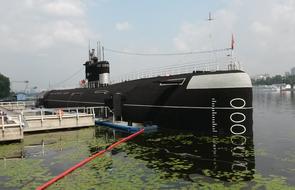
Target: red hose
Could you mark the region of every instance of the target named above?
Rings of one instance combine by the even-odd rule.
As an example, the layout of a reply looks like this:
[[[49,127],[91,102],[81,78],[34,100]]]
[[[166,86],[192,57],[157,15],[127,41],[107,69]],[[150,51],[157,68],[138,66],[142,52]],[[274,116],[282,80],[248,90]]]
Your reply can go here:
[[[73,171],[87,163],[98,156],[104,154],[105,152],[110,150],[124,142],[131,139],[144,132],[144,128],[139,131],[126,137],[111,145],[106,149],[99,152],[83,160],[77,164],[63,172],[49,181],[42,185],[36,188],[36,190],[43,190],[45,189],[54,183],[67,175]]]

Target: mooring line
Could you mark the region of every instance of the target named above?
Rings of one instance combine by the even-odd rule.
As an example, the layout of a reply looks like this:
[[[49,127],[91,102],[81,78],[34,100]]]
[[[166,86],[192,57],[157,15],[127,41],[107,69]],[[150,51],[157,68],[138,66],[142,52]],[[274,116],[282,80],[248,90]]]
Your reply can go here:
[[[144,128],[139,131],[126,137],[111,145],[107,148],[85,159],[80,162],[72,167],[63,172],[49,181],[40,186],[35,189],[38,190],[43,190],[50,186],[51,185],[67,175],[80,167],[84,165],[98,156],[101,155],[117,146],[124,142],[133,138],[144,132]]]

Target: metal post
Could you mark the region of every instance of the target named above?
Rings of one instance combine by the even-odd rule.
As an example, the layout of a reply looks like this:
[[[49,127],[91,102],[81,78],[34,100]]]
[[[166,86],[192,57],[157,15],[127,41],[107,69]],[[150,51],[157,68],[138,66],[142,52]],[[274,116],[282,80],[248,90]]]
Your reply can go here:
[[[60,109],[59,108],[58,112],[60,120],[62,120],[62,110]]]
[[[43,138],[42,140],[42,156],[46,155],[45,154],[45,144]]]
[[[2,128],[3,133],[5,129],[4,122],[4,116],[1,116]]]
[[[94,120],[96,116],[95,115],[94,107],[92,107],[92,112]]]
[[[22,128],[22,122],[21,115],[17,116],[19,117],[19,122],[21,130]]]
[[[40,111],[41,117],[41,128],[42,126],[44,118],[43,115],[43,110],[42,107]]]
[[[116,140],[116,132],[117,131],[113,130],[113,136],[114,138],[112,139]]]
[[[76,118],[77,124],[76,124],[78,127],[79,123],[79,116],[78,109],[76,109]]]

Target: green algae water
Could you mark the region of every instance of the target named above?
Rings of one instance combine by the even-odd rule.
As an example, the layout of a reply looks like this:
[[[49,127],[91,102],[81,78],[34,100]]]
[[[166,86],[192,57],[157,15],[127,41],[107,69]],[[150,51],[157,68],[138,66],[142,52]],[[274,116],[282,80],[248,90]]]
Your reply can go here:
[[[231,137],[220,137],[200,136],[188,131],[163,130],[153,133],[143,134],[127,142],[86,164],[51,186],[47,189],[143,189],[234,189],[295,189],[295,95],[289,92],[275,92],[255,91],[253,105],[253,135],[248,136],[238,139]],[[85,129],[53,132],[51,133],[26,135],[24,141],[20,143],[0,144],[0,189],[34,189],[70,167],[94,153],[104,149],[127,134],[116,132],[100,127],[92,127]]]

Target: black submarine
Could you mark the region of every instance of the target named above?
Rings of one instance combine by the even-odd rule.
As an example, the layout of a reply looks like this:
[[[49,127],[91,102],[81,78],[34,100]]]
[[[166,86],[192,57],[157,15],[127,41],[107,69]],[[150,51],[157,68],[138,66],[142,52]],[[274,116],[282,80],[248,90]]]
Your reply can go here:
[[[110,84],[110,63],[95,56],[95,49],[89,52],[89,60],[84,64],[85,68],[86,87],[60,90],[53,90],[46,92],[39,101],[44,107],[49,108],[83,107],[100,106],[107,106],[112,110],[116,119],[130,123],[154,124],[162,127],[194,130],[201,133],[212,134],[216,133],[228,135],[232,134],[241,135],[248,132],[247,125],[250,125],[246,117],[252,112],[252,84],[249,75],[243,71],[236,68],[231,62],[226,70],[205,71],[197,70],[181,74],[150,77]],[[221,127],[217,124],[225,121],[229,121],[227,127]]]

